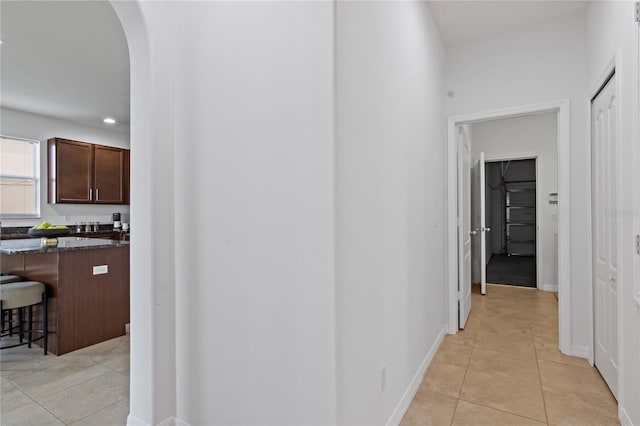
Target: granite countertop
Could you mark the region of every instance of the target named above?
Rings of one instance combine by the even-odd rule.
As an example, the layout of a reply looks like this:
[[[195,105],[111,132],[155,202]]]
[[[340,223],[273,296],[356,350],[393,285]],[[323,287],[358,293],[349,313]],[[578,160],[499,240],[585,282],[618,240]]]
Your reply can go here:
[[[0,253],[8,254],[45,253],[67,251],[125,247],[129,247],[129,241],[121,241],[102,239],[97,239],[73,237],[59,237],[57,247],[42,247],[40,238],[19,239],[11,240],[2,240],[0,243]]]
[[[0,231],[0,237],[2,240],[15,239],[24,239],[31,238],[28,234],[28,230],[32,227],[26,226],[24,227],[2,227]],[[75,226],[68,225],[71,231],[70,236],[77,236],[79,235],[85,237],[88,235],[99,235],[110,234],[114,232],[124,232],[114,230],[112,224],[100,224],[98,231],[91,231],[87,232],[83,231],[79,233],[75,232]]]

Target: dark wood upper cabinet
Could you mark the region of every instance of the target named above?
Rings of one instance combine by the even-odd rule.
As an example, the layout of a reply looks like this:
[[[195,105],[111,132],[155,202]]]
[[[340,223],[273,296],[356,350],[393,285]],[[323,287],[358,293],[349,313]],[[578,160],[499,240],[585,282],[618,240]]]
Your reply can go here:
[[[48,203],[129,204],[129,150],[58,138],[48,140],[49,187],[48,194]]]
[[[94,185],[95,190],[94,199],[96,203],[109,204],[123,204],[125,201],[124,179],[125,173],[125,166],[124,149],[95,145],[94,148]]]
[[[88,203],[92,202],[91,190],[92,186],[93,151],[91,144],[67,140],[49,140],[49,202],[68,203]]]

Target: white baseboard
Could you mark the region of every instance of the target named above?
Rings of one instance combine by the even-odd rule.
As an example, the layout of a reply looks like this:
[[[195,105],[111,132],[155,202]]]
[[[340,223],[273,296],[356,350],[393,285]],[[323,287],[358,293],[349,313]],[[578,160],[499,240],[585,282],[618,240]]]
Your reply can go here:
[[[542,291],[557,292],[558,290],[558,285],[548,284],[543,284],[541,288]]]
[[[174,417],[169,417],[156,426],[189,426],[188,423]],[[151,426],[151,425],[129,414],[127,418],[127,426]]]
[[[417,391],[423,380],[424,373],[431,362],[437,351],[447,332],[447,328],[445,325],[438,335],[435,341],[414,376],[406,391],[398,403],[392,414],[387,422],[387,426],[395,426],[399,424],[414,398]]]
[[[577,357],[589,359],[590,357],[590,352],[591,354],[590,348],[586,346],[572,345],[571,347],[571,351],[570,355]]]
[[[150,425],[143,421],[137,418],[131,414],[129,414],[127,418],[127,426],[150,426]]]
[[[632,421],[630,417],[626,411],[623,406],[619,406],[619,419],[622,425],[625,426],[634,426]]]

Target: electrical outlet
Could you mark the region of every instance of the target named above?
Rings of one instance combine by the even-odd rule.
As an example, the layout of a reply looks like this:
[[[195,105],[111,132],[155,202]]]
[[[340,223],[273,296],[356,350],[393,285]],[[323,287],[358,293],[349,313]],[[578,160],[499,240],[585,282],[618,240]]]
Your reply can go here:
[[[380,371],[380,391],[381,393],[385,391],[386,387],[386,365],[382,367],[382,368]]]
[[[108,265],[99,265],[97,266],[93,266],[93,275],[97,275],[106,274],[108,273]]]

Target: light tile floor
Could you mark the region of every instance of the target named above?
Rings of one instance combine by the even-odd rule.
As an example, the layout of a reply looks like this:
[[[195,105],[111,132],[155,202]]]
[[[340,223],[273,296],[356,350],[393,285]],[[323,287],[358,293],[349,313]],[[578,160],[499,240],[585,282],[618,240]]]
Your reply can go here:
[[[474,287],[472,310],[466,329],[455,335],[447,336],[437,352],[411,405],[402,421],[402,425],[472,425],[476,426],[525,425],[617,425],[617,404],[598,372],[583,359],[563,355],[558,350],[558,321],[557,300],[553,293],[515,287],[489,286],[487,296],[480,296]],[[124,425],[129,411],[129,335],[60,356],[43,356],[40,348],[19,347],[0,352],[0,425],[83,425],[106,426]]]
[[[479,294],[478,288],[474,286],[471,314],[466,328],[455,335],[448,335],[437,352],[412,403],[402,421],[401,425],[472,425],[476,426],[527,425],[618,425],[617,404],[600,374],[583,359],[561,354],[558,349],[558,303],[555,294],[526,288],[506,286],[489,286],[485,297]]]
[[[25,346],[2,350],[0,354],[0,424],[4,426],[23,425],[83,425],[108,426],[125,425],[129,409],[129,334],[102,343],[60,356],[51,355],[44,356],[41,348],[35,346],[29,349]]]

